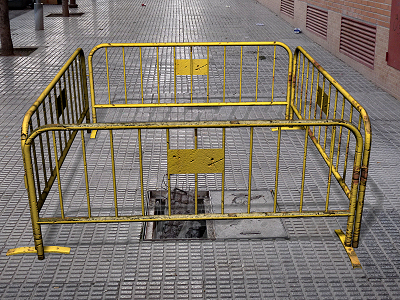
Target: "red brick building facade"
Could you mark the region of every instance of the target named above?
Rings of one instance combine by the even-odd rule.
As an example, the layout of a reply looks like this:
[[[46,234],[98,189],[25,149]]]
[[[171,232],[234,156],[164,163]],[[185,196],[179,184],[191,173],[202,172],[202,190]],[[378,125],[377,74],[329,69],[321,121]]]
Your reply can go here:
[[[390,93],[400,100],[400,0],[280,0],[257,0],[294,26],[301,28],[302,32],[350,65],[376,84]]]

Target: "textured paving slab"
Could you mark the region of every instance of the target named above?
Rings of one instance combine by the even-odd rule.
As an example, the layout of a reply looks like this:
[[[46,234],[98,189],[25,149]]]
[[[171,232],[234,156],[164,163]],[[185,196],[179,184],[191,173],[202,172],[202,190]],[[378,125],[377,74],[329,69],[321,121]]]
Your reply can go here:
[[[40,47],[28,57],[0,57],[0,297],[6,299],[247,299],[398,299],[400,292],[400,202],[398,197],[399,183],[399,101],[379,89],[355,71],[303,35],[295,35],[289,25],[255,1],[245,0],[147,1],[144,7],[141,1],[82,0],[73,12],[84,12],[84,16],[69,18],[45,18],[45,31],[34,32],[33,10],[11,20],[13,40],[16,47]],[[353,270],[333,230],[345,227],[345,219],[288,219],[283,221],[288,236],[288,240],[236,239],[217,241],[140,241],[141,224],[95,224],[43,226],[44,244],[71,247],[71,255],[48,254],[43,262],[32,255],[5,257],[8,249],[33,244],[29,210],[23,177],[23,167],[20,148],[20,128],[23,116],[75,49],[81,46],[87,55],[92,47],[102,42],[178,42],[201,41],[265,41],[269,40],[283,41],[293,50],[298,45],[302,46],[368,110],[373,128],[373,141],[361,240],[357,251],[363,270]],[[109,178],[102,172],[106,166],[106,158],[100,155],[108,152],[107,135],[102,133],[95,141],[88,141],[88,148],[92,152],[91,171],[98,174],[98,181],[92,192],[98,201],[97,213],[107,213],[107,205],[101,201],[110,195]],[[162,136],[158,132],[148,134],[147,160],[152,162],[147,189],[159,189],[164,175],[160,169],[165,168],[158,144]],[[280,194],[285,200],[280,207],[290,209],[296,202],[294,173],[298,165],[283,159]],[[246,171],[240,171],[244,137],[239,134],[232,137],[232,170],[238,170],[227,181],[227,188],[235,190],[245,185]],[[264,189],[273,185],[269,170],[272,155],[259,144],[256,148],[256,159],[261,168],[255,176],[254,189]],[[132,212],[138,192],[139,177],[129,177],[129,171],[122,168],[126,213]],[[325,177],[318,161],[309,160],[318,175],[307,179],[310,187],[310,205],[319,205],[322,193],[318,186],[319,179]],[[179,108],[169,112],[182,119],[197,117],[195,112]],[[79,180],[72,180],[70,188],[77,200],[84,192],[79,187]],[[58,213],[55,194],[44,213],[51,216]],[[211,178],[202,182],[202,188],[218,189],[218,179]],[[85,211],[79,199],[69,206],[72,213]],[[292,153],[298,137],[289,137],[285,147]],[[45,6],[45,15],[62,11],[60,6]],[[83,172],[71,163],[67,166],[78,178]],[[100,117],[118,119],[120,113],[106,112]],[[144,110],[133,117],[141,119],[149,118],[149,112]],[[259,117],[270,118],[269,112],[252,111]],[[135,149],[129,149],[123,159],[136,155]],[[219,137],[215,134],[203,143],[210,144]],[[187,145],[187,140],[176,140],[176,145]],[[230,112],[221,110],[214,113],[226,116]],[[266,141],[271,132],[259,134]],[[248,112],[236,111],[240,117]]]
[[[215,239],[239,239],[244,238],[249,239],[256,238],[288,238],[284,227],[280,219],[244,219],[240,220],[228,220],[214,221]],[[225,191],[224,196],[224,213],[243,213],[247,211],[248,205],[248,191]],[[253,191],[251,195],[251,212],[274,212],[274,199],[270,191]],[[221,191],[212,191],[210,195],[212,210],[215,213],[221,212]]]

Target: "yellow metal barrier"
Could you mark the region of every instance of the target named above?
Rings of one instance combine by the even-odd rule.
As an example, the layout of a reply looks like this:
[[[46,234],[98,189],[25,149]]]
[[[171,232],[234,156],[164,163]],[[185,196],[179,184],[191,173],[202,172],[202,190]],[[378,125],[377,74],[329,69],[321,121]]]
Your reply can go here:
[[[233,44],[238,48],[239,66],[237,74],[239,89],[226,96],[231,87],[227,82],[227,55],[229,43],[210,43],[206,45],[206,57],[194,57],[194,47],[205,46],[201,44],[155,44],[140,44],[135,49],[140,54],[137,72],[126,61],[128,52],[125,48],[132,44],[107,44],[96,46],[89,57],[90,85],[92,93],[93,123],[82,124],[85,117],[89,120],[83,55],[81,51],[76,52],[27,114],[23,124],[22,145],[36,250],[39,258],[43,260],[45,251],[40,230],[41,224],[102,222],[145,222],[149,221],[299,217],[347,217],[346,234],[337,233],[350,256],[354,258],[352,247],[357,247],[367,174],[371,135],[369,119],[364,109],[301,48],[296,49],[293,61],[290,50],[282,44],[273,42],[264,45],[272,48],[272,71],[265,78],[273,79],[271,84],[281,93],[285,91],[282,101],[278,101],[273,89],[259,89],[258,79],[264,76],[259,67],[260,51],[256,43]],[[283,105],[285,113],[283,118],[275,120],[231,120],[128,122],[96,122],[96,108],[151,108],[173,106],[221,106],[227,105],[262,106]],[[239,213],[231,213],[224,207],[224,193],[227,176],[234,176],[235,169],[229,166],[233,161],[225,154],[231,151],[229,141],[235,140],[235,130],[241,130],[244,153],[240,159],[247,159],[248,174],[244,184],[248,191],[247,210]],[[101,195],[102,200],[113,213],[104,217],[94,208],[94,196],[90,192],[96,180],[95,171],[90,163],[97,160],[87,158],[93,151],[87,151],[88,144],[93,147],[94,140],[85,141],[84,130],[102,132],[100,142],[109,146],[111,166],[101,169],[102,176],[108,176],[111,188]],[[276,155],[271,164],[276,171],[271,176],[273,184],[273,209],[269,211],[256,211],[252,206],[251,194],[254,189],[253,179],[256,170],[252,162],[266,151],[273,148]],[[166,162],[164,167],[167,178],[168,197],[167,201],[168,215],[149,215],[147,208],[146,189],[148,185],[151,160],[156,158]],[[173,204],[171,200],[171,178],[179,174],[194,174],[195,214],[173,214]],[[118,155],[127,151],[127,142],[134,153],[129,164],[129,174],[135,173],[140,183],[140,205],[128,213],[120,199],[125,197],[118,188],[125,175],[119,168]],[[295,190],[299,192],[298,200],[286,211],[282,211],[279,179],[282,173],[281,160],[299,160],[297,171],[301,177]],[[322,155],[321,161],[327,164],[327,180],[317,177],[318,188],[325,185],[326,195],[320,207],[308,203],[307,175],[313,174],[307,166],[307,160],[316,150]],[[213,213],[198,213],[198,200],[199,176],[208,176],[218,173],[217,185],[221,187],[221,210]],[[242,86],[244,69],[242,58],[247,46],[256,47],[255,67],[257,71],[251,79],[257,79],[252,100],[243,100]],[[87,213],[76,215],[76,197],[72,197],[68,184],[63,183],[63,176],[82,178],[79,187],[86,192]],[[60,216],[40,216],[40,211],[53,183],[57,177],[58,190],[52,190],[52,197],[59,197]],[[187,76],[189,96],[186,100],[174,87],[171,98],[164,97],[159,79],[177,86],[178,76]],[[223,59],[222,76],[211,78],[211,61],[217,56],[211,55],[210,46],[222,46]],[[59,172],[69,149],[82,154],[80,162],[74,155],[74,170]],[[335,190],[333,178],[350,202],[339,207],[340,201],[332,201],[331,190]],[[304,150],[298,159],[288,152],[287,138],[294,135],[299,144],[295,148]],[[162,62],[160,52],[162,47],[172,48],[174,67],[167,67]],[[152,138],[157,131],[161,154],[151,153],[151,159],[146,159],[146,147],[154,142]],[[192,142],[182,149],[176,138],[186,130],[191,131]],[[201,99],[199,89],[196,93],[194,75],[206,77],[203,92],[208,94]],[[93,61],[93,53],[103,48],[108,66],[101,69],[102,63]],[[205,146],[201,140],[211,132],[219,137],[218,145]],[[142,57],[145,46],[154,47],[154,62],[149,63]],[[189,59],[176,57],[177,50],[180,46],[189,48]],[[158,90],[146,103],[145,91],[152,91],[151,87],[145,89],[145,82]],[[97,94],[104,95],[108,104],[95,104],[95,86]],[[284,61],[277,59],[278,45],[289,55]],[[112,47],[125,58],[122,62],[109,54]],[[221,84],[222,95],[210,92],[217,83]],[[118,89],[122,86],[123,104],[112,103],[119,98]],[[161,65],[173,72],[173,77],[159,71]],[[123,70],[119,77],[112,73],[120,63]],[[80,143],[71,143],[79,130],[81,134]],[[138,88],[130,90],[128,80],[136,82]],[[69,86],[69,92],[63,97],[63,86]],[[78,90],[79,81],[80,98],[70,91]],[[308,143],[310,139],[316,147],[309,150]],[[77,81],[68,81],[71,73],[76,77]],[[140,93],[136,100],[132,95],[132,90]],[[95,65],[100,68],[99,75],[93,71]],[[106,75],[102,84],[94,83],[102,81],[102,72]],[[156,83],[148,80],[152,75]],[[81,173],[73,175],[79,167]],[[135,73],[139,79],[131,79]],[[43,118],[52,122],[41,122]],[[277,85],[277,78],[283,79]]]
[[[206,43],[115,43],[101,44],[93,48],[88,57],[93,123],[97,122],[97,109],[103,108],[164,107],[191,107],[269,105],[282,105],[286,107],[286,119],[288,119],[291,81],[292,52],[285,44],[278,42],[210,42]],[[92,131],[92,137],[96,136],[96,131]]]
[[[80,124],[86,119],[86,123],[90,123],[90,115],[87,86],[85,57],[82,49],[77,49],[49,85],[39,97],[25,115],[22,126],[21,137],[22,152],[25,170],[25,181],[28,192],[35,246],[39,259],[44,257],[43,250],[43,244],[38,216],[56,179],[60,187],[60,169],[67,156],[76,135],[77,131],[67,131],[55,133],[47,133],[39,137],[37,142],[31,147],[27,147],[27,139],[39,129],[53,124]],[[53,247],[47,250],[52,251]]]
[[[294,114],[299,120],[318,120],[341,119],[353,124],[357,127],[363,137],[362,166],[353,165],[353,171],[350,167],[351,151],[350,132],[344,133],[342,128],[326,127],[310,128],[308,134],[329,167],[329,183],[333,174],[351,202],[353,196],[356,200],[356,215],[354,227],[347,230],[355,230],[352,240],[350,235],[346,235],[345,245],[357,247],[359,242],[360,229],[367,177],[371,143],[371,125],[368,115],[363,107],[316,62],[301,46],[294,51],[293,70],[293,79],[291,93],[291,120]],[[351,190],[355,189],[359,183],[358,193],[351,194]],[[352,171],[354,176],[348,176]],[[328,192],[327,201],[329,197]]]

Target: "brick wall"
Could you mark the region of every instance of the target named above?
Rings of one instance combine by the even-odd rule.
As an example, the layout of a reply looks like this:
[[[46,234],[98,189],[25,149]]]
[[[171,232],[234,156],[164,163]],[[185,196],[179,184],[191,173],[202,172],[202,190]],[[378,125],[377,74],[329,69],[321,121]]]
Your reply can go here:
[[[391,7],[391,0],[377,0],[373,1],[369,0],[308,0],[307,3],[313,5],[339,13],[351,17],[384,27],[389,28],[390,17]]]
[[[279,15],[294,27],[300,27],[303,33],[341,59],[365,76],[367,78],[400,100],[400,90],[398,87],[400,80],[400,71],[388,65],[386,61],[386,53],[388,49],[391,6],[392,0],[378,0],[374,1],[370,0],[294,0],[294,16],[290,18],[287,14],[280,12],[280,4],[281,0],[257,0],[261,3]],[[343,16],[352,18],[361,22],[376,26],[376,38],[374,68],[368,67],[339,51],[340,43],[341,21]],[[310,5],[328,11],[328,18],[327,37],[324,38],[314,32],[307,30],[306,25],[307,6]]]

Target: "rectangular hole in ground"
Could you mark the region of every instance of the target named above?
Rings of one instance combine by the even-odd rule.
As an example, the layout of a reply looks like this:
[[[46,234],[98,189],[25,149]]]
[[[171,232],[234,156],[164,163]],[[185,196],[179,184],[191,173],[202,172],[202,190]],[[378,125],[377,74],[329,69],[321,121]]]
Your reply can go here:
[[[143,225],[142,240],[157,240],[180,239],[203,239],[214,238],[213,229],[213,222],[209,220],[198,220],[194,221],[169,221],[147,222]],[[187,215],[191,215],[195,214],[195,201],[194,192],[181,190],[176,188],[171,191],[171,214]],[[168,193],[165,191],[149,191],[147,215],[168,215]],[[210,205],[209,192],[198,191],[198,214],[210,213]]]
[[[255,219],[248,219],[217,220],[177,221],[168,221],[146,222],[143,227],[141,236],[143,240],[210,239],[248,239],[252,238],[271,239],[281,238],[285,239],[289,238],[281,220],[279,218]],[[171,215],[195,215],[194,195],[194,191],[186,191],[179,189],[175,189],[171,191]],[[221,209],[221,191],[198,191],[198,214],[220,213]],[[243,213],[247,212],[248,191],[225,191],[224,203],[225,213]],[[168,216],[168,195],[167,191],[150,191],[148,194],[148,200],[147,215],[160,215]],[[269,190],[263,191],[252,191],[251,198],[251,212],[272,212],[274,208],[274,200],[273,196]]]
[[[85,13],[81,12],[79,13],[69,13],[69,17],[80,17]],[[63,17],[62,13],[52,13],[46,16],[47,17]]]

